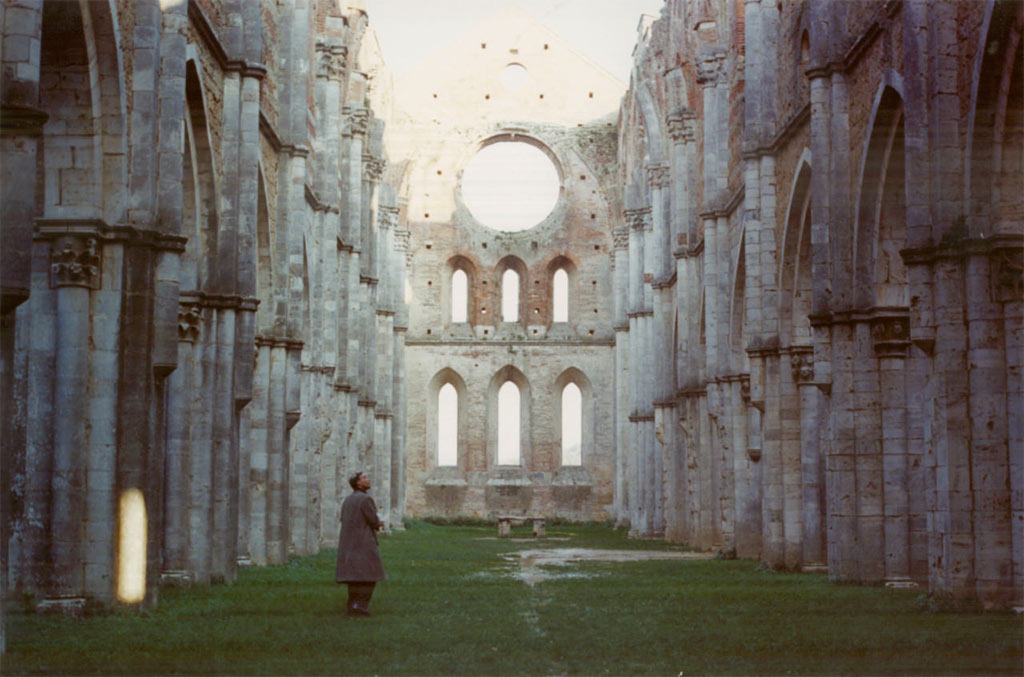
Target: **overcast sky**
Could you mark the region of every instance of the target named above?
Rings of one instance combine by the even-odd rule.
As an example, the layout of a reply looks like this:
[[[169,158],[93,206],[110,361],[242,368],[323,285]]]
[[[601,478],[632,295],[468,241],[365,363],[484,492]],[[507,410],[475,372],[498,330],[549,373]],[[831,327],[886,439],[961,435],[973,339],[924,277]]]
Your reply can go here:
[[[484,21],[507,5],[515,4],[533,15],[578,50],[589,57],[625,83],[629,82],[632,50],[636,40],[636,28],[643,13],[659,16],[663,0],[497,0],[366,0],[370,25],[377,34],[385,61],[398,78],[414,65]]]

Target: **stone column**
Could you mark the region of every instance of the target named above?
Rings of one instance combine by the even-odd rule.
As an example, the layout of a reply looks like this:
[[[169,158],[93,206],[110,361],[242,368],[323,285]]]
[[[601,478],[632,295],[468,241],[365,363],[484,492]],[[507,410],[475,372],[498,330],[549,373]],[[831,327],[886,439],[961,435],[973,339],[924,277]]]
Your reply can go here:
[[[790,357],[799,400],[801,516],[801,553],[799,563],[801,571],[826,572],[824,529],[824,469],[821,461],[819,405],[820,392],[814,378],[814,358],[813,347],[791,353]]]
[[[269,380],[267,398],[267,434],[268,442],[267,447],[266,520],[266,551],[267,563],[271,565],[283,564],[287,561],[289,540],[288,535],[288,467],[287,425],[285,421],[287,380],[287,341],[276,337],[269,346]]]
[[[243,460],[240,464],[241,480],[240,485],[247,511],[248,532],[243,535],[247,548],[238,552],[243,558],[247,553],[252,565],[263,566],[268,564],[267,532],[269,524],[268,491],[269,452],[273,443],[272,426],[273,411],[270,407],[271,372],[273,339],[261,335],[256,338],[253,400],[247,407],[251,417],[250,432],[246,451],[241,453]]]
[[[909,345],[909,319],[903,315],[879,317],[872,323],[872,335],[878,362],[881,402],[881,434],[885,551],[885,579],[887,587],[909,587],[915,585],[911,579],[910,559],[907,436],[906,352]]]
[[[53,579],[49,595],[57,598],[80,597],[84,594],[82,539],[82,519],[86,506],[85,466],[88,437],[84,427],[87,417],[89,365],[90,308],[90,291],[100,283],[100,245],[95,237],[60,237],[53,242],[50,270],[51,285],[56,288],[56,341],[54,395],[54,427],[51,493],[50,551],[53,564]]]

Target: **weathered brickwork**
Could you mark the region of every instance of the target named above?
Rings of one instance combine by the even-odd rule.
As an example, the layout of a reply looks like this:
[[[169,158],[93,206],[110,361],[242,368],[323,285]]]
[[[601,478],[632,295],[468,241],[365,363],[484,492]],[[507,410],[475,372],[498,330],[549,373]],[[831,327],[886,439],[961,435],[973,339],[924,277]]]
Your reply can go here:
[[[407,252],[388,213],[395,211],[394,191],[372,168],[386,164],[380,140],[386,121],[377,118],[371,102],[388,100],[388,76],[367,87],[363,71],[382,72],[378,54],[358,52],[367,18],[354,2],[341,11],[334,2],[158,2],[103,3],[17,2],[0,7],[4,38],[2,101],[3,205],[3,474],[2,593],[74,610],[118,601],[155,605],[159,582],[231,582],[239,565],[279,563],[336,541],[337,511],[351,471],[369,471],[385,522],[401,522],[404,475],[391,469],[404,432],[404,390],[394,374],[402,374],[404,305],[401,293]],[[139,490],[147,532],[144,589],[128,596],[119,564],[119,501]],[[342,111],[358,111],[361,127],[342,134]],[[315,58],[324,43],[333,67],[321,71]],[[360,333],[338,342],[356,324]]]
[[[1020,394],[1020,270],[998,262],[1018,256],[1024,240],[1019,190],[1010,197],[992,185],[1021,178],[1023,9],[1014,2],[798,2],[763,0],[704,4],[669,0],[659,20],[642,32],[636,55],[639,78],[626,96],[620,131],[620,166],[626,210],[617,228],[628,228],[638,213],[649,209],[655,226],[624,243],[628,272],[615,278],[618,303],[635,306],[668,289],[671,312],[654,311],[652,330],[639,321],[617,333],[616,375],[629,383],[654,383],[675,364],[671,396],[632,390],[630,407],[615,411],[628,480],[616,479],[618,519],[639,534],[664,534],[673,540],[761,559],[773,567],[826,571],[839,580],[927,586],[930,591],[997,607],[1024,603],[1023,443],[1018,428]],[[672,441],[653,452],[643,418],[632,413],[653,406],[658,433]],[[667,200],[645,175],[664,162],[674,178]],[[652,332],[655,359],[640,363],[619,344],[645,343]],[[658,134],[692,119],[694,137]],[[651,283],[668,264],[676,271],[667,288]],[[658,236],[659,211],[670,216]]]

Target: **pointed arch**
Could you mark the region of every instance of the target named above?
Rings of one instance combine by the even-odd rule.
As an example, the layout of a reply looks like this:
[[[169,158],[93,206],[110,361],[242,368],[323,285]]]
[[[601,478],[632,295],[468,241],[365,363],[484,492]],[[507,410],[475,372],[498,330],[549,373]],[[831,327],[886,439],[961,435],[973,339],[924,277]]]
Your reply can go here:
[[[531,417],[530,404],[532,400],[529,382],[523,373],[513,365],[506,365],[497,371],[492,378],[488,388],[488,465],[492,467],[512,467],[529,468],[532,462],[531,447]]]
[[[461,375],[451,367],[444,367],[435,374],[428,383],[426,395],[428,420],[427,451],[427,467],[433,468],[444,467],[464,467],[466,460],[466,406],[467,386]]]
[[[575,311],[578,305],[577,266],[574,260],[565,254],[560,254],[553,257],[546,267],[546,282],[545,297],[550,303],[550,309],[546,319],[549,327],[555,323],[567,323],[578,320]]]
[[[906,247],[906,212],[903,99],[895,85],[900,85],[898,77],[894,72],[879,88],[872,117],[869,139],[863,156],[854,229],[854,301],[857,308],[886,307],[906,308],[909,302],[907,273],[899,251]]]
[[[810,228],[811,178],[810,149],[805,149],[798,163],[790,194],[785,220],[782,255],[779,261],[779,337],[788,344],[810,344],[810,325],[809,316],[812,311],[813,276],[810,243],[811,237]]]
[[[442,291],[444,302],[444,320],[446,324],[475,323],[478,313],[482,312],[476,299],[479,280],[478,266],[473,259],[462,253],[450,257],[446,263],[442,284]]]
[[[1024,4],[1010,0],[995,0],[990,2],[982,29],[983,40],[976,52],[973,70],[971,105],[968,120],[967,157],[965,162],[968,204],[967,215],[970,234],[974,237],[1003,233],[1021,234],[1024,230],[1024,193],[1020,189],[1020,177],[1024,170],[1024,30]]]
[[[553,393],[555,397],[555,432],[558,436],[560,453],[558,463],[552,465],[561,467],[585,466],[590,463],[590,450],[594,448],[594,433],[595,418],[592,385],[590,380],[583,371],[576,367],[568,367],[553,382]]]
[[[509,255],[500,260],[495,270],[495,287],[498,291],[500,300],[500,314],[497,319],[497,323],[521,323],[528,317],[527,310],[527,295],[524,288],[528,280],[528,269],[521,259],[515,256]]]
[[[206,113],[205,95],[196,58],[190,58],[186,64],[186,79],[185,92],[186,98],[185,131],[186,153],[184,160],[184,196],[182,234],[188,239],[181,266],[181,291],[196,291],[204,289],[211,275],[216,258],[215,252],[217,228],[216,173]]]

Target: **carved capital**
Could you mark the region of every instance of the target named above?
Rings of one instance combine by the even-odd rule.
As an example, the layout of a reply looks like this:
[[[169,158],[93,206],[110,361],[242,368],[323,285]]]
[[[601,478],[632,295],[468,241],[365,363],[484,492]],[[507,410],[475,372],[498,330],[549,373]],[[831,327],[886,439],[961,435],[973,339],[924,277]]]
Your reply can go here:
[[[624,215],[628,227],[633,230],[642,230],[651,227],[650,212],[652,211],[648,208],[625,210]]]
[[[178,314],[178,340],[193,343],[199,338],[202,322],[202,311],[201,307],[198,303],[180,304]]]
[[[347,56],[347,48],[343,45],[332,45],[321,41],[317,43],[316,48],[317,67],[316,77],[339,81],[343,80]]]
[[[704,86],[715,86],[723,82],[725,78],[725,69],[726,53],[724,49],[711,49],[702,52],[699,57],[696,64],[697,68],[697,83]]]
[[[363,179],[375,183],[380,181],[386,166],[386,160],[364,153],[363,158]]]
[[[613,250],[623,250],[628,249],[629,235],[629,228],[627,227],[613,229],[612,233],[613,241]]]
[[[813,383],[814,379],[814,359],[813,350],[810,346],[793,347],[790,353],[790,360],[793,376],[793,381],[798,385],[804,385]]]
[[[910,342],[909,320],[906,315],[886,316],[874,318],[871,323],[871,331],[876,353],[880,356],[888,355],[893,356],[899,356],[904,355]]]
[[[652,165],[647,168],[648,180],[652,189],[665,188],[670,185],[670,171],[668,165],[662,164]]]
[[[361,106],[357,107],[347,106],[343,110],[344,119],[343,132],[344,136],[363,135],[367,134],[369,123],[369,112],[366,108]]]
[[[993,256],[993,272],[994,294],[995,299],[1000,302],[1011,302],[1024,300],[1024,250],[1017,248],[994,249]]]
[[[382,229],[388,229],[397,228],[398,223],[399,211],[398,207],[384,206],[382,205],[378,207],[378,226]]]
[[[694,121],[696,117],[695,113],[688,109],[682,109],[672,114],[668,118],[668,132],[674,143],[678,144],[690,142],[695,139],[695,134]]]
[[[81,236],[67,236],[56,239],[51,249],[51,287],[79,286],[98,290],[100,282],[100,262],[99,245],[96,238]]]

